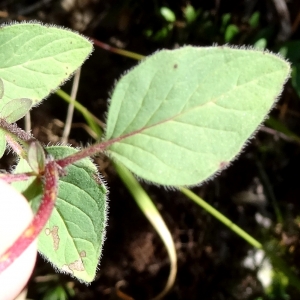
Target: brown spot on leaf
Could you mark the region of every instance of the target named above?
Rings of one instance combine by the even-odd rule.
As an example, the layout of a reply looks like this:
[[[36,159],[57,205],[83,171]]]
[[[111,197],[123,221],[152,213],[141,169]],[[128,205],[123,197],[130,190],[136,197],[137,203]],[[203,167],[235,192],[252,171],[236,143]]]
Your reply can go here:
[[[59,246],[60,239],[58,233],[58,228],[59,230],[58,226],[54,226],[52,230],[53,243],[54,245],[54,250],[57,250]]]
[[[83,263],[81,259],[79,259],[75,261],[74,262],[69,264],[68,267],[73,271],[84,271],[85,269]]]
[[[58,233],[58,231],[59,227],[57,226],[53,226],[52,231],[50,228],[46,228],[45,231],[45,233],[47,236],[51,234],[53,241],[53,246],[55,251],[58,250],[59,246],[60,239]]]
[[[174,64],[173,67],[175,69],[179,68],[178,67],[178,64]]]
[[[85,252],[84,250],[80,252],[80,257],[86,257],[86,250]]]

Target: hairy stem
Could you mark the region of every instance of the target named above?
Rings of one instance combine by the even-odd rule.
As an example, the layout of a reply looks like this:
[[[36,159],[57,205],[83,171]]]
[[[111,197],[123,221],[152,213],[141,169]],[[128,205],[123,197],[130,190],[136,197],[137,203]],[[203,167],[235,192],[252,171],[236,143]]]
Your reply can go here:
[[[91,146],[84,149],[78,152],[64,158],[57,160],[56,163],[62,168],[64,168],[69,165],[75,163],[75,162],[84,158],[93,156],[97,154],[98,153],[102,152],[108,147],[111,145],[124,139],[134,135],[140,132],[142,130],[137,130],[119,137],[114,138]]]
[[[4,174],[0,174],[0,179],[8,183],[10,183],[20,181],[24,181],[29,179],[30,177],[35,176],[37,175],[32,172],[27,172],[29,173],[14,174],[6,173]]]
[[[98,40],[94,38],[91,38],[96,46],[100,47],[101,48],[111,52],[114,53],[128,57],[133,59],[140,60],[144,58],[146,57],[140,54],[129,51],[122,49],[114,47],[111,46]]]
[[[5,119],[0,118],[0,127],[6,134],[6,140],[9,145],[14,152],[25,159],[26,155],[29,146],[29,142],[36,139],[30,134],[19,128],[16,123],[12,124],[8,123]],[[24,149],[19,145],[21,145],[25,148],[25,152]]]
[[[29,133],[25,132],[25,131],[18,127],[16,123],[12,124],[8,123],[5,119],[0,118],[0,127],[6,131],[17,137],[19,140],[24,141],[29,141],[33,139],[33,136]]]
[[[10,148],[18,155],[23,158],[27,157],[26,156],[26,153],[23,148],[17,141],[14,136],[9,133],[6,133],[5,136],[6,141]]]
[[[27,228],[16,241],[0,258],[0,273],[13,263],[15,259],[19,257],[26,249],[36,238],[43,228],[50,217],[56,200],[58,189],[58,182],[59,176],[58,171],[58,167],[55,161],[49,161],[45,168],[45,176],[44,193],[42,199],[41,204],[34,218],[31,223]]]
[[[102,152],[109,146],[115,142],[116,142],[116,138],[108,141],[93,145],[82,150],[78,152],[64,158],[57,160],[56,163],[62,168],[64,168],[69,165],[74,163],[79,160],[84,159],[84,158],[96,155],[98,153]]]

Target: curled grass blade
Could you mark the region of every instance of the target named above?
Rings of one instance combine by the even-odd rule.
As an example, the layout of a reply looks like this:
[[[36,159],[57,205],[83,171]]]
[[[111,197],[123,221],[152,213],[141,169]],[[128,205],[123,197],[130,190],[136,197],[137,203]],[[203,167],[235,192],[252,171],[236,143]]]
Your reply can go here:
[[[170,262],[170,271],[169,275],[168,280],[163,291],[158,294],[153,300],[161,299],[169,292],[173,285],[176,277],[177,269],[177,257],[174,242],[172,238],[171,234],[159,212],[151,199],[142,187],[129,170],[122,166],[118,164],[114,164],[115,169],[117,170],[118,174],[123,182],[146,217],[153,226],[161,238],[167,250],[169,256]]]

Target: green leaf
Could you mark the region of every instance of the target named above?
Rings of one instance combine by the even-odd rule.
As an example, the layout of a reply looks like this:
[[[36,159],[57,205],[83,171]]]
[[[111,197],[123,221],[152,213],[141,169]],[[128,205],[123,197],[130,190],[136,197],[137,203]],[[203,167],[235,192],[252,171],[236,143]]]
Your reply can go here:
[[[7,103],[13,99],[22,98],[27,98],[32,99],[34,106],[66,81],[83,62],[92,51],[92,44],[84,37],[71,31],[56,27],[43,25],[36,23],[14,23],[0,28],[0,77],[3,81],[5,88],[5,92],[3,98],[0,102],[0,109]]]
[[[255,11],[249,19],[248,22],[251,27],[254,28],[258,27],[260,20],[260,12],[256,11],[256,13]]]
[[[193,185],[200,183],[225,167],[243,148],[246,141],[251,137],[274,104],[290,72],[289,64],[274,54],[247,49],[234,49],[226,47],[217,47],[199,48],[191,46],[172,51],[164,50],[151,56],[124,76],[118,83],[113,93],[107,119],[106,140],[115,139],[111,146],[107,149],[108,154],[140,177],[156,183],[170,186]]]
[[[161,15],[165,18],[166,21],[170,22],[174,22],[176,21],[176,17],[174,13],[170,8],[166,7],[161,7],[160,11]]]
[[[197,18],[199,14],[199,11],[196,11],[192,5],[188,4],[187,5],[183,10],[183,13],[186,20],[188,24],[193,23]]]
[[[300,42],[299,40],[295,40],[293,41],[289,41],[285,43],[281,46],[279,50],[280,54],[287,58],[291,62],[294,64],[295,63],[299,63],[300,57],[300,51],[299,53],[300,46]]]
[[[12,123],[17,121],[26,115],[27,111],[28,113],[31,107],[32,103],[33,102],[29,99],[23,98],[19,99],[14,99],[10,101],[6,104],[0,109],[0,117],[4,119],[9,123]]]
[[[225,30],[229,24],[229,23],[231,19],[231,14],[229,13],[225,13],[227,14],[222,15],[221,20],[220,32],[223,32],[221,33],[225,32]]]
[[[27,181],[19,181],[11,183],[12,186],[18,191],[23,194],[25,198],[29,201],[34,212],[37,212],[38,207],[40,203],[41,197],[43,193],[42,183],[41,179],[35,176],[31,176]],[[20,174],[33,171],[26,160],[22,158],[21,157],[13,173],[16,174]]]
[[[233,40],[235,36],[239,33],[239,29],[236,25],[232,24],[231,24],[229,25],[228,25],[225,32],[225,37],[224,35],[225,42],[229,42]]]
[[[106,198],[107,191],[97,172],[97,167],[88,159],[83,159],[66,168],[67,175],[60,178],[58,197],[53,213],[39,237],[38,244],[38,249],[41,254],[54,265],[57,270],[67,273],[85,282],[90,282],[94,279],[102,249],[105,236],[106,216],[107,207]],[[37,189],[39,186],[37,181],[31,181],[30,185],[25,186],[24,184],[20,187],[19,183],[16,183],[17,189],[21,190],[29,196],[29,200],[34,199],[32,205],[35,212],[39,204],[37,200],[37,196],[41,196],[41,191]],[[47,152],[57,159],[73,154],[78,150],[72,148],[61,146],[46,147]],[[17,168],[18,173],[30,171],[29,165],[25,161],[21,159],[22,167],[19,168],[20,162]]]
[[[253,47],[259,50],[262,50],[266,49],[267,45],[267,40],[265,38],[261,38],[257,40],[253,45]]]
[[[30,143],[28,150],[27,156],[28,162],[32,169],[36,174],[38,174],[42,173],[45,169],[46,160],[44,150],[41,144],[37,141],[34,141]]]
[[[0,77],[0,99],[2,99],[4,92],[4,85],[2,80]]]
[[[5,133],[4,131],[0,129],[0,159],[3,156],[6,148],[6,142]]]

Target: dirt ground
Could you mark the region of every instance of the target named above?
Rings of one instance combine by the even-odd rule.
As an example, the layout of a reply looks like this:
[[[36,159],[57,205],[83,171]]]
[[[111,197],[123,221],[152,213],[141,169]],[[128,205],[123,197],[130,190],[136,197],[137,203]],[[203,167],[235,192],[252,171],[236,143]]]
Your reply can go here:
[[[268,31],[270,47],[274,49],[284,40],[297,39],[300,31],[296,25],[299,7],[297,1],[289,1],[287,11],[292,29],[288,30],[286,14],[280,14],[275,4],[282,1],[178,1],[143,1],[60,0],[29,1],[2,0],[0,4],[0,22],[35,19],[76,29],[84,34],[112,45],[145,55],[162,48],[173,48],[183,44],[208,45],[215,43],[225,43],[221,28],[223,15],[230,14],[232,22],[240,29],[241,35],[231,42],[238,44],[251,43],[257,34]],[[281,256],[294,271],[299,274],[300,249],[299,186],[300,152],[299,143],[272,129],[263,126],[256,136],[233,164],[214,180],[194,189],[196,193],[257,239],[276,246],[276,253]],[[70,294],[69,299],[137,299],[151,299],[162,290],[168,277],[169,263],[167,253],[158,235],[144,216],[116,174],[108,159],[104,157],[99,157],[95,159],[109,186],[109,217],[106,240],[100,265],[95,282],[88,286],[79,283],[64,275],[57,274],[40,257],[29,285],[28,299],[64,299],[57,296],[60,289]],[[257,275],[259,265],[252,269],[244,266],[243,262],[253,248],[238,236],[180,193],[149,185],[142,184],[158,208],[171,232],[176,246],[178,258],[178,273],[174,287],[164,299],[242,300],[261,299],[300,299],[299,291],[287,284],[284,291],[278,291],[273,298],[266,293]],[[126,70],[135,65],[137,61],[97,48],[83,67],[77,99],[104,122],[108,98],[115,81]],[[67,107],[65,102],[54,95],[32,112],[33,134],[45,143],[57,143],[61,135]],[[299,135],[299,100],[289,81],[278,105],[272,112],[272,116],[281,121]],[[94,142],[81,125],[85,120],[76,112],[69,142],[76,146]],[[199,21],[188,26],[184,24],[182,9],[189,3],[200,11]],[[170,7],[178,17],[172,29],[159,13],[161,6]],[[246,22],[255,11],[261,14],[259,28],[252,30]],[[1,168],[9,168],[12,156],[1,161]],[[167,28],[167,34],[161,38],[157,33],[162,32],[162,28]],[[259,219],[268,220],[271,225],[268,229]],[[280,223],[275,209],[278,208],[283,219]],[[63,89],[69,93],[71,81]],[[151,30],[153,35],[146,34]]]

